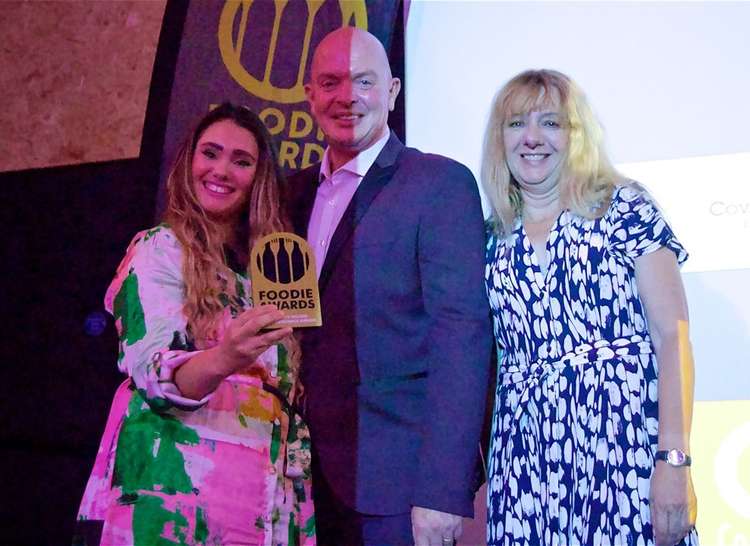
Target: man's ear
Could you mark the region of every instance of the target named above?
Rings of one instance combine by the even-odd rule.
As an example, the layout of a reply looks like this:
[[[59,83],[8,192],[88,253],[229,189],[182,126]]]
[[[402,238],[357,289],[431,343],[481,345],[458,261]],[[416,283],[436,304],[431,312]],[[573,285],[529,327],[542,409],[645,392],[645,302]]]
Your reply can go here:
[[[311,84],[307,83],[308,84],[304,84],[304,89],[306,100],[311,104],[314,97],[314,91]]]
[[[389,111],[393,111],[395,107],[395,102],[401,88],[401,83],[399,78],[395,77],[391,79],[391,84],[389,90]]]

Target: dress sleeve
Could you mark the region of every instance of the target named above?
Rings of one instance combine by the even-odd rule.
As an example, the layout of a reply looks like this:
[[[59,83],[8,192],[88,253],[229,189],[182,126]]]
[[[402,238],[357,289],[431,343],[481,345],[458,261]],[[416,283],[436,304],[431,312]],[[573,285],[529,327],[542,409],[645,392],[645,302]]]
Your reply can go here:
[[[169,228],[160,226],[136,235],[132,241],[105,296],[105,308],[113,315],[119,337],[118,368],[131,377],[136,387],[155,411],[165,411],[174,406],[183,409],[196,409],[210,400],[211,394],[199,401],[183,397],[173,380],[175,370],[197,353],[188,339],[186,319],[182,310],[184,302],[184,285],[181,272],[182,254],[179,243]]]
[[[623,257],[629,265],[633,265],[636,258],[655,251],[662,247],[666,247],[675,253],[679,265],[683,264],[688,258],[688,253],[678,240],[655,201],[645,188],[636,183],[621,187],[615,191],[610,211],[612,220],[609,246],[615,255]]]

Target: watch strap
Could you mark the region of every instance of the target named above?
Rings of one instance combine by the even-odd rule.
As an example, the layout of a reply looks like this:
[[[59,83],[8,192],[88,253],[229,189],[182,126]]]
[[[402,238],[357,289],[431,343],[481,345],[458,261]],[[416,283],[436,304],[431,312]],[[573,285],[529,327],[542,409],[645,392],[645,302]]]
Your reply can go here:
[[[654,460],[661,460],[666,462],[670,465],[675,467],[690,466],[692,461],[691,456],[678,449],[673,449],[669,450],[660,450],[655,453]]]

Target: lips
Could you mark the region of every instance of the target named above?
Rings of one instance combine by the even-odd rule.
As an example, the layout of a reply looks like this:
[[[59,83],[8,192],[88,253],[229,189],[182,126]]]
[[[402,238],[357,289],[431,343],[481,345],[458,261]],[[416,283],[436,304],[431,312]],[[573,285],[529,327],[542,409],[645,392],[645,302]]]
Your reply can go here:
[[[551,154],[535,153],[521,153],[521,158],[527,161],[536,162],[542,161],[547,158]]]
[[[209,191],[211,194],[226,195],[236,192],[235,188],[226,185],[213,182],[209,181],[203,181],[203,185],[205,189]]]
[[[349,112],[343,112],[339,113],[336,113],[331,116],[338,124],[342,124],[346,125],[355,123],[362,118],[364,114]]]

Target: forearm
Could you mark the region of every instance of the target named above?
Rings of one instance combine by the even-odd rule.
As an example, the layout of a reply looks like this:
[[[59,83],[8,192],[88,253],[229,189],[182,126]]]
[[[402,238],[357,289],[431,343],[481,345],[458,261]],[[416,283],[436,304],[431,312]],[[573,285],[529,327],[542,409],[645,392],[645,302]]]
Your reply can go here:
[[[679,449],[688,453],[692,418],[694,383],[694,366],[688,332],[688,321],[678,319],[676,328],[664,336],[655,340],[655,350],[659,369],[658,384],[659,418],[658,450]]]
[[[223,365],[223,361],[219,353],[219,346],[214,348],[198,353],[174,371],[174,382],[177,387],[184,397],[196,400],[200,400],[215,390],[224,379],[228,376],[227,367]]]
[[[658,450],[678,449],[689,454],[690,433],[693,398],[693,363],[688,335],[688,324],[686,320],[678,319],[673,333],[660,340],[656,339],[654,344],[659,365],[658,393],[659,399],[659,419]],[[689,467],[672,467],[666,462],[657,462],[653,470],[650,485],[650,511],[656,544],[674,544],[684,537],[696,523],[697,505]]]
[[[237,372],[253,366],[262,353],[291,334],[291,328],[280,328],[261,333],[264,328],[284,317],[283,313],[272,306],[253,307],[245,311],[235,319],[231,320],[219,344],[212,348],[195,355],[175,370],[173,381],[183,396],[194,400],[200,400],[216,389],[225,378]]]

